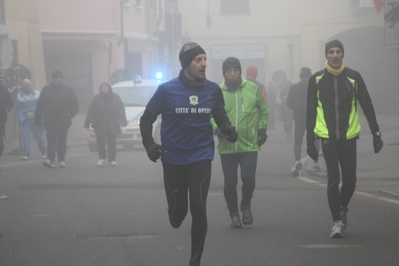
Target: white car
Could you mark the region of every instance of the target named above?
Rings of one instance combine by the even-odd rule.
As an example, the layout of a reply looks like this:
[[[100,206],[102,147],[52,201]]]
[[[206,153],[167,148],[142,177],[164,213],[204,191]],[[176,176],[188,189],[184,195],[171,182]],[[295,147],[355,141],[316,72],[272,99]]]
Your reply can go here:
[[[112,86],[113,92],[119,95],[124,104],[128,123],[126,127],[121,127],[121,134],[118,134],[116,141],[117,145],[121,145],[127,149],[133,149],[136,144],[142,145],[142,140],[139,126],[140,118],[142,115],[148,102],[162,82],[161,80],[143,80],[139,77],[136,76],[134,80],[120,82],[115,84]],[[90,127],[88,131],[88,140],[87,138],[88,146],[90,151],[97,151],[96,136],[92,127]],[[161,120],[159,116],[153,125],[153,136],[156,142],[160,144],[160,124]]]

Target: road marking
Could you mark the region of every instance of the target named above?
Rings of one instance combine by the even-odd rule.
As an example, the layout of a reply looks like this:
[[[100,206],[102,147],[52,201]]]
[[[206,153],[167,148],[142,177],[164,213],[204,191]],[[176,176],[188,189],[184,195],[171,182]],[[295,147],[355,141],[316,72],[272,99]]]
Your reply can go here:
[[[321,184],[320,183],[320,182],[310,179],[304,176],[298,176],[299,177],[296,177],[302,181],[309,183]]]
[[[362,192],[355,191],[354,193],[357,194],[380,200],[388,202],[399,205],[399,200],[392,199],[381,196],[377,196],[373,194]],[[297,178],[300,180],[308,183],[317,184],[320,186],[326,187],[327,185],[314,180],[308,178],[304,176],[298,176]],[[341,187],[341,184],[340,185]]]
[[[208,196],[222,196],[225,194],[222,192],[210,192],[209,191]]]
[[[357,194],[373,198],[388,202],[399,205],[399,200],[391,199],[379,196],[377,196],[373,194],[362,192],[354,192]]]
[[[314,249],[328,249],[345,248],[362,248],[362,246],[358,245],[348,245],[330,244],[308,244],[310,245],[305,245],[299,246],[303,248]]]
[[[158,238],[159,236],[155,234],[145,234],[141,235],[135,234],[117,234],[115,235],[91,236],[85,235],[87,236],[76,236],[77,239],[104,239],[121,238],[125,238],[142,239],[149,239]]]

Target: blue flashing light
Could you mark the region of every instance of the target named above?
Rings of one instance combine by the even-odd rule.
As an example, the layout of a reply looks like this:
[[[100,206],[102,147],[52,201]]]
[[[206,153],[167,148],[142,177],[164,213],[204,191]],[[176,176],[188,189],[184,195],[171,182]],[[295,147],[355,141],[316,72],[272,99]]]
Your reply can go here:
[[[156,75],[156,79],[161,80],[163,78],[163,74],[161,72],[157,72]]]

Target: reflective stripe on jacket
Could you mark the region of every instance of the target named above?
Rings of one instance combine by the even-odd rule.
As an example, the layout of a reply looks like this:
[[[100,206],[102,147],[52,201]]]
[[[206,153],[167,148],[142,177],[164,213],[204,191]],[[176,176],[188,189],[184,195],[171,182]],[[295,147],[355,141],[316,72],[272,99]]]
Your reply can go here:
[[[359,135],[361,128],[359,121],[357,102],[359,102],[368,121],[371,131],[375,132],[379,130],[372,102],[364,82],[360,74],[356,71],[346,67],[341,74],[337,76],[330,73],[325,69],[314,74],[310,79],[308,88],[307,109],[307,128],[308,132],[314,132],[318,137],[338,140],[353,139]]]

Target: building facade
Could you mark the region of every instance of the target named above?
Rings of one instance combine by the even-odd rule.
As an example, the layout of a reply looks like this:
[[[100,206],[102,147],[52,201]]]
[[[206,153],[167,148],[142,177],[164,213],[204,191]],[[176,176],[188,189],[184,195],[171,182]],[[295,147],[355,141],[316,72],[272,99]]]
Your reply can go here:
[[[162,65],[162,51],[160,37],[164,31],[162,27],[164,18],[165,5],[163,0],[150,0],[146,1],[132,0],[87,0],[83,1],[77,0],[39,0],[39,13],[43,42],[44,57],[47,77],[51,77],[51,72],[56,69],[62,70],[67,83],[74,88],[79,98],[82,112],[86,111],[89,103],[102,81],[114,82],[121,76],[125,79],[132,79],[134,75],[140,75],[144,78],[155,78],[155,74]]]
[[[148,79],[154,79],[157,71],[166,71],[168,63],[167,55],[170,50],[165,43],[165,16],[167,0],[28,0],[0,0],[0,70],[5,71],[16,65],[21,65],[29,71],[35,88],[40,90],[51,81],[51,75],[54,70],[61,70],[64,75],[64,83],[71,86],[75,91],[79,100],[81,114],[85,114],[94,94],[98,93],[99,84],[104,81],[115,82],[121,77],[126,80],[138,75]],[[18,124],[15,114],[10,114],[10,118],[7,124],[8,142],[13,142],[12,137],[19,139]]]
[[[46,85],[45,68],[43,56],[42,35],[41,36],[40,20],[38,12],[37,12],[39,4],[38,0],[27,1],[19,0],[0,0],[0,12],[1,14],[0,25],[2,24],[4,30],[1,37],[1,51],[0,67],[3,72],[11,66],[18,64],[27,68],[30,72],[32,81],[36,88],[40,88]]]

